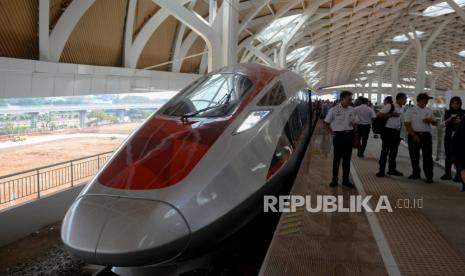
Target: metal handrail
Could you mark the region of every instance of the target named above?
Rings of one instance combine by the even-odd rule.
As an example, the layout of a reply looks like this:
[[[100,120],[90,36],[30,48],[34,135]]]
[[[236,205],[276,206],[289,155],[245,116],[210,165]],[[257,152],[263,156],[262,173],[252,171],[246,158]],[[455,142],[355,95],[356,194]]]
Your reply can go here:
[[[108,151],[110,152],[106,152],[93,155],[80,158],[53,164],[45,166],[27,170],[14,173],[7,175],[0,176],[0,180],[14,176],[19,174],[23,174],[39,170],[47,169],[48,168],[65,164],[72,162],[78,161],[95,157],[108,154],[113,153],[113,151]]]
[[[97,173],[103,166],[110,157],[113,152],[109,152],[101,153],[67,161],[53,164],[6,175],[0,177],[0,209],[7,207],[6,204],[15,205],[17,201],[24,202],[40,198],[44,194],[49,193],[63,189],[67,187],[73,187],[78,180],[82,183],[89,179]]]

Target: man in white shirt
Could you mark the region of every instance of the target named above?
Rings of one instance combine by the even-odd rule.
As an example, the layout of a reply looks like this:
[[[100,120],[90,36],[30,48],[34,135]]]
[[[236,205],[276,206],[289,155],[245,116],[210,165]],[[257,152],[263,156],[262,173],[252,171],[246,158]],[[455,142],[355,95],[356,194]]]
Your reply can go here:
[[[428,100],[433,98],[424,93],[420,93],[417,97],[417,105],[408,110],[405,116],[405,126],[408,133],[408,147],[413,171],[409,178],[410,179],[416,179],[420,178],[420,168],[419,164],[420,158],[420,149],[423,156],[423,169],[427,183],[433,183],[433,167],[434,165],[432,155],[432,144],[431,125],[437,125],[437,121],[433,116],[433,112],[430,108],[426,107]]]
[[[354,127],[355,119],[353,107],[350,106],[352,101],[352,92],[348,91],[342,91],[340,95],[340,103],[329,110],[324,120],[326,129],[333,137],[334,156],[333,157],[332,180],[329,187],[336,187],[338,184],[338,175],[340,163],[342,158],[343,176],[342,185],[352,188],[355,186],[349,181],[350,163],[354,138]]]
[[[379,171],[376,176],[381,177],[385,177],[385,169],[387,160],[389,155],[388,175],[400,176],[404,175],[396,169],[396,159],[401,139],[400,137],[402,105],[405,105],[407,98],[405,93],[398,93],[396,96],[396,102],[392,103],[392,98],[390,99],[391,103],[385,104],[378,114],[378,117],[387,118],[386,124],[381,132],[382,146],[379,162]]]
[[[359,136],[358,136],[361,140],[360,146],[358,150],[358,157],[364,157],[364,153],[366,148],[372,122],[376,115],[373,109],[367,105],[369,99],[365,98],[360,99],[361,105],[354,109],[358,132]]]

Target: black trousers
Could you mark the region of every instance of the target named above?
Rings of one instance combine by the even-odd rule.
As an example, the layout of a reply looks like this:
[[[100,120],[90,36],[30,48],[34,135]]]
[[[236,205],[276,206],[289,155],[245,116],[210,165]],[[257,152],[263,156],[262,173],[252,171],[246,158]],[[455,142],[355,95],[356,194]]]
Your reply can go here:
[[[369,124],[364,125],[362,124],[358,124],[358,131],[361,141],[360,146],[358,152],[359,155],[363,155],[366,149],[367,143],[368,140],[371,127],[371,125]]]
[[[408,135],[408,147],[413,171],[412,174],[416,176],[420,176],[420,168],[419,164],[420,158],[420,149],[423,157],[423,170],[426,178],[433,178],[433,169],[432,146],[432,135],[428,132],[416,132],[416,135],[419,137],[420,141],[419,143],[413,141],[412,135]]]
[[[400,136],[400,130],[389,128],[385,127],[381,134],[382,144],[382,148],[379,161],[379,171],[383,173],[385,172],[386,163],[389,155],[389,166],[388,170],[391,171],[396,170],[396,159],[400,142],[401,141]]]
[[[352,148],[354,139],[354,135],[353,131],[344,132],[346,131],[342,131],[338,132],[334,132],[333,141],[334,150],[333,165],[333,181],[338,181],[338,176],[339,168],[342,158],[343,176],[343,181],[349,181],[350,167],[350,163],[352,152]]]
[[[445,174],[451,175],[452,163],[451,157],[452,155],[452,139],[451,134],[447,134],[444,136],[444,140],[445,158]]]

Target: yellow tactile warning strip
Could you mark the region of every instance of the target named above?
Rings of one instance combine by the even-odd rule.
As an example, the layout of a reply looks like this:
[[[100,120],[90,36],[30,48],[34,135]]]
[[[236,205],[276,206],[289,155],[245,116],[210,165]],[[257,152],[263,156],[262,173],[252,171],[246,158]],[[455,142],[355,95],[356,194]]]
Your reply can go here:
[[[424,215],[420,209],[416,208],[395,208],[393,213],[384,212],[376,213],[375,215],[379,223],[393,255],[398,268],[402,275],[465,275],[465,262],[442,236],[434,226]],[[382,195],[387,195],[394,208],[398,199],[405,199],[409,198],[407,194],[402,191],[398,181],[407,181],[403,179],[383,178],[374,177],[377,170],[377,163],[372,159],[364,159],[354,158],[352,163],[363,188],[367,195],[373,195],[373,198],[378,198]]]
[[[259,275],[269,276],[280,275],[333,275],[337,276],[350,275],[387,275],[382,259],[364,213],[310,213],[302,208],[298,208],[296,213],[283,213],[280,220],[260,271]],[[312,138],[310,146],[302,163],[290,195],[314,196],[319,195],[342,195],[346,200],[349,195],[357,194],[355,190],[348,190],[341,187],[334,189],[329,187],[332,156],[328,154],[331,147],[329,138],[320,132]]]
[[[279,235],[288,235],[297,234],[301,233],[302,219],[303,214],[305,210],[304,211],[304,207],[296,207],[296,212],[283,214],[283,217],[281,221],[281,225],[279,233]]]

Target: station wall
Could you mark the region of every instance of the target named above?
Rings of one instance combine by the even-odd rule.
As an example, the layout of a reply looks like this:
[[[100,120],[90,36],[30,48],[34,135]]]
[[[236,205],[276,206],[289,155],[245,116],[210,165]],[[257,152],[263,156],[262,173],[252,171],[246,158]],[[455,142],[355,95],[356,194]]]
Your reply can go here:
[[[177,91],[183,88],[200,76],[196,74],[191,74],[124,68],[50,62],[0,57],[0,98],[54,97],[103,94],[136,93],[163,91]]]
[[[61,221],[72,203],[85,185],[79,185],[48,196],[0,211],[0,246],[8,244],[24,237],[48,225]]]

